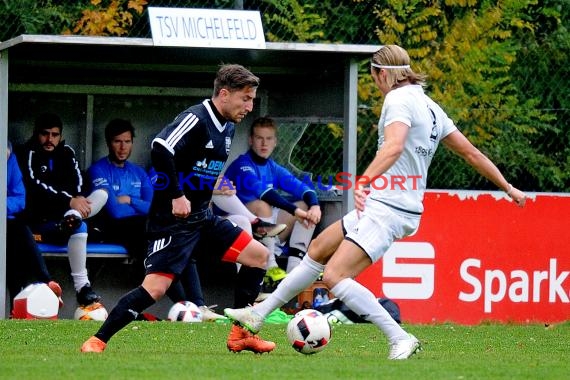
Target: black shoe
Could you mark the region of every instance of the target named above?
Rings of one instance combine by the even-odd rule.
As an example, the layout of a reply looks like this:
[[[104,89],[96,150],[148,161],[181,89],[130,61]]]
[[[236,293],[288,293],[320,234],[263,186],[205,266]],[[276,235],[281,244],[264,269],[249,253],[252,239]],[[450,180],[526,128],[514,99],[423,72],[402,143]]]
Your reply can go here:
[[[60,221],[59,226],[60,230],[66,233],[71,233],[81,226],[82,218],[80,214],[75,210],[70,210],[65,213],[63,219]]]
[[[84,285],[79,292],[76,293],[77,301],[79,305],[83,306],[87,306],[93,303],[101,301],[101,297],[96,294],[93,290],[90,285]]]
[[[279,234],[287,228],[287,224],[275,224],[264,221],[258,218],[252,224],[252,231],[255,238],[274,237]]]

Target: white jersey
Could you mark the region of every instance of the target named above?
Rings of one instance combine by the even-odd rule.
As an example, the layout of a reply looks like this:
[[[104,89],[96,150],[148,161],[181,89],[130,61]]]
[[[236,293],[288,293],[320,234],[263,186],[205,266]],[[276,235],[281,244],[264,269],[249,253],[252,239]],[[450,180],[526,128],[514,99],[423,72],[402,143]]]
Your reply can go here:
[[[442,139],[457,129],[453,122],[441,108],[441,107],[427,96],[420,85],[407,85],[390,91],[386,96],[383,105],[378,127],[379,138],[378,145],[379,150],[384,142],[384,128],[394,122],[401,122],[410,127],[406,140],[403,152],[396,162],[384,173],[375,180],[371,185],[370,199],[384,203],[398,210],[418,214],[423,212],[423,197],[426,188],[428,169],[440,141]]]

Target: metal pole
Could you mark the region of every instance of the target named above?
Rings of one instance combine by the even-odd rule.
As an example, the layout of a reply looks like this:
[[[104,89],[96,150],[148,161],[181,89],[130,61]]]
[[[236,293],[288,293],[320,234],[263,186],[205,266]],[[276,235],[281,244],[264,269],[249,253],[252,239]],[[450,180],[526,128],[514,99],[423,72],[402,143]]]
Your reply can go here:
[[[0,161],[0,319],[5,319],[7,302],[6,297],[6,228],[6,219],[7,207],[6,203],[7,183],[7,160],[6,160],[8,121],[8,50],[0,51],[0,149],[6,150]]]
[[[343,170],[348,173],[352,174],[351,179],[358,175],[356,168],[357,146],[357,114],[358,92],[358,63],[353,58],[347,63],[345,72],[344,126],[343,166]],[[343,215],[354,208],[353,192],[351,187],[350,191],[344,190],[342,195],[343,207]]]

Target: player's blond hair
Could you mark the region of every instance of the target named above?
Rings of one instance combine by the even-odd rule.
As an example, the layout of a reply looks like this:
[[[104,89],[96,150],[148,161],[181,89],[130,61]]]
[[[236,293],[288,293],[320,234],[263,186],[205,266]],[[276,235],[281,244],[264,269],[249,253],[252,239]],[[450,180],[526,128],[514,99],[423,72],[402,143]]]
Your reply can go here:
[[[417,84],[424,85],[426,77],[425,75],[416,73],[410,68],[410,58],[406,50],[397,45],[384,45],[377,51],[373,55],[371,62],[373,71],[374,70],[380,71],[381,69],[385,69],[387,74],[386,80],[390,88],[398,87],[399,83],[407,80],[412,84]]]

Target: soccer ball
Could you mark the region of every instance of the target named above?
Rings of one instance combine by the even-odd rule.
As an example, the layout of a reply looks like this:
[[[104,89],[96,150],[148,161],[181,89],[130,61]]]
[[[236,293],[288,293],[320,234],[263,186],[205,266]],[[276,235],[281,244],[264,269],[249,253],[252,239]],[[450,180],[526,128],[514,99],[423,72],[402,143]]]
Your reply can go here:
[[[316,310],[310,309],[306,309],[297,313],[289,322],[287,328],[287,337],[293,348],[297,351],[304,354],[313,354],[322,351],[330,341],[331,337],[331,329],[327,319],[323,314]]]
[[[108,313],[105,307],[100,303],[97,302],[87,306],[80,306],[75,310],[74,317],[77,320],[81,320],[85,321],[86,320],[103,321],[107,319]]]
[[[168,316],[168,320],[173,321],[189,322],[193,323],[198,322],[202,322],[202,313],[198,306],[193,303],[189,301],[179,301],[172,306],[169,311]]]
[[[294,315],[295,317],[300,316],[309,316],[313,317],[320,316],[324,315],[320,311],[312,309],[303,309],[299,311]]]

